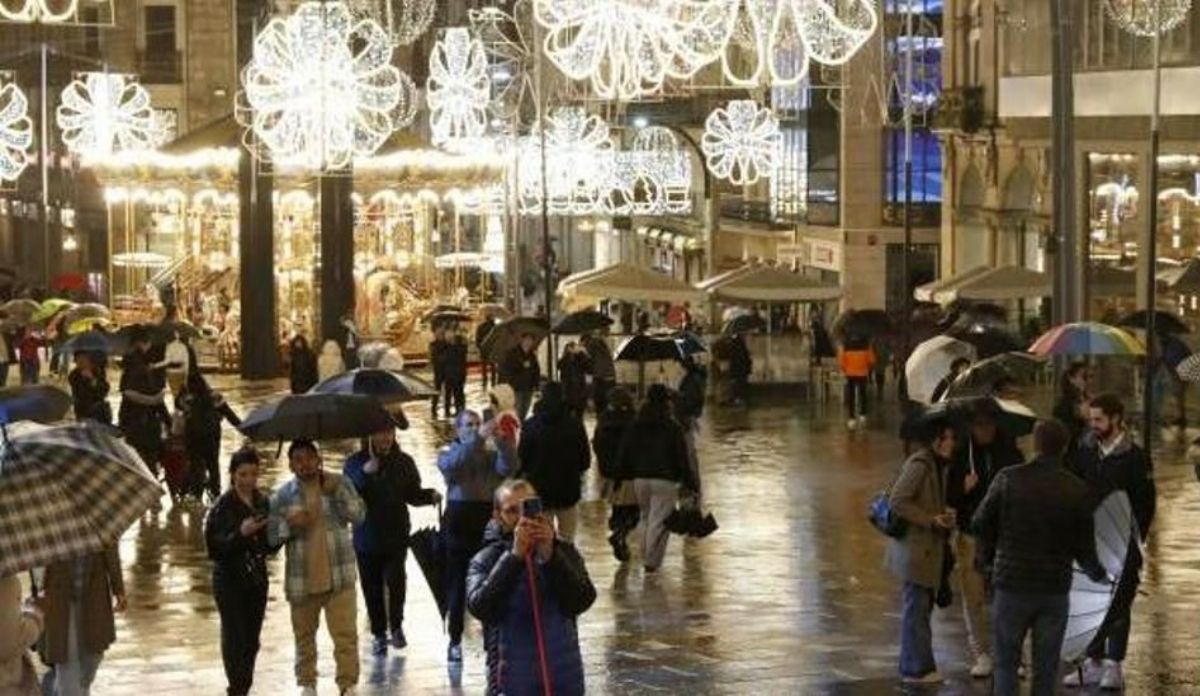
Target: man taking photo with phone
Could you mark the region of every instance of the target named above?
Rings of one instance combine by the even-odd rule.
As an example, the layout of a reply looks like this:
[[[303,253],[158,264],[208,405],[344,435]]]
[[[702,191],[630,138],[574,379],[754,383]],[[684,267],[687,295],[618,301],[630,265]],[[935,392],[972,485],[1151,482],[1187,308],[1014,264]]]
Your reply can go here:
[[[546,693],[568,696],[584,694],[584,674],[575,619],[592,605],[597,595],[581,556],[572,545],[557,539],[532,485],[524,481],[512,481],[502,484],[495,493],[493,517],[485,534],[485,546],[471,561],[467,585],[468,608],[484,624],[488,671],[488,693],[508,696],[536,696]]]

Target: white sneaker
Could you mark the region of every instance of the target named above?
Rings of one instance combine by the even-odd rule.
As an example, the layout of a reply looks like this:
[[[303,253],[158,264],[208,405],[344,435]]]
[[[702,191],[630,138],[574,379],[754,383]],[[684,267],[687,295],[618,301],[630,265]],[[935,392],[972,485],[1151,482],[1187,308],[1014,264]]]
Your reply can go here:
[[[993,674],[994,667],[992,658],[986,654],[981,654],[976,660],[970,671],[970,676],[977,679],[983,679],[989,677]]]
[[[1122,690],[1124,686],[1123,676],[1121,663],[1113,660],[1105,660],[1102,675],[1099,683],[1101,690]]]
[[[1067,674],[1063,681],[1063,686],[1076,687],[1094,685],[1099,683],[1104,673],[1104,665],[1101,661],[1088,658],[1082,665]]]
[[[302,686],[300,693],[301,696],[317,696],[317,691],[315,686]]]

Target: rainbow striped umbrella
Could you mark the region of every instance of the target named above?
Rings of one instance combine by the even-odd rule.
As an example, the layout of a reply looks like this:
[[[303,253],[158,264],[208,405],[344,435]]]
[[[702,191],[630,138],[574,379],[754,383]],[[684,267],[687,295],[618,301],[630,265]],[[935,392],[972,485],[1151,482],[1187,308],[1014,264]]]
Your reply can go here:
[[[1033,343],[1028,352],[1038,356],[1061,355],[1117,355],[1142,356],[1147,352],[1143,343],[1131,334],[1119,328],[1096,322],[1079,322],[1054,327],[1042,335]]]

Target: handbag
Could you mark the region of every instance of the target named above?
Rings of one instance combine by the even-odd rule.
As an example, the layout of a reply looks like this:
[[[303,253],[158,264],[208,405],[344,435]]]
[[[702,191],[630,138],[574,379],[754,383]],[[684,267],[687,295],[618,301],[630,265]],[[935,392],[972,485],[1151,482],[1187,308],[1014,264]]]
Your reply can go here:
[[[890,487],[873,495],[868,505],[868,522],[885,536],[896,539],[900,539],[904,537],[907,530],[907,523],[894,511],[890,502]]]

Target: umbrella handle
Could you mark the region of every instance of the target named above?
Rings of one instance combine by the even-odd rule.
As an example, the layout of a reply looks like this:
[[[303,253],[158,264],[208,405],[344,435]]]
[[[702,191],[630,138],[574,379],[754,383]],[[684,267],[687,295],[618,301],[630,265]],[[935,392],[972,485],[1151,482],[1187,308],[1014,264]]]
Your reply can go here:
[[[39,599],[40,592],[36,577],[32,568],[28,571],[30,582],[31,594],[33,599],[35,600]]]

